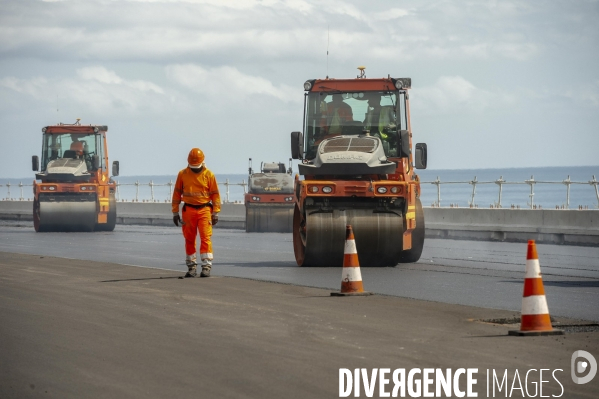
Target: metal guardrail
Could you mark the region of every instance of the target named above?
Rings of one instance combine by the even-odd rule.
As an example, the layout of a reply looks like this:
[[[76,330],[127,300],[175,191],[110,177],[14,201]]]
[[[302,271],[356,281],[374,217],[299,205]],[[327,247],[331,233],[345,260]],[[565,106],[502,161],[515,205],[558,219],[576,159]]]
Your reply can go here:
[[[570,201],[570,187],[572,184],[585,185],[590,185],[594,186],[597,202],[597,208],[599,208],[599,183],[593,174],[592,180],[585,182],[579,182],[571,181],[569,174],[568,178],[560,182],[542,181],[535,180],[533,176],[523,182],[511,182],[504,180],[502,175],[499,179],[492,181],[478,181],[476,176],[471,181],[454,181],[442,182],[437,175],[436,181],[421,182],[421,184],[432,184],[437,186],[437,201],[432,205],[435,207],[441,207],[441,184],[467,184],[472,185],[472,191],[469,203],[470,207],[478,207],[475,203],[476,186],[480,184],[497,184],[499,188],[498,193],[498,201],[493,204],[495,208],[502,208],[502,193],[503,185],[521,185],[526,184],[530,186],[530,192],[529,196],[530,200],[527,204],[532,209],[537,209],[537,205],[534,204],[534,186],[537,184],[561,184],[566,185],[566,200],[565,209],[569,209]]]
[[[150,186],[150,200],[142,200],[142,202],[162,202],[155,199],[154,187],[169,187],[169,191],[167,199],[163,202],[170,202],[172,197],[172,188],[175,183],[170,180],[166,183],[161,184],[155,183],[152,180],[148,183],[140,183],[137,181],[133,183],[121,183],[116,181],[117,188],[116,189],[116,197],[117,201],[128,201],[120,198],[120,186],[135,186],[136,188],[135,199],[131,200],[131,202],[139,202],[139,186]],[[224,183],[217,183],[220,185],[224,185],[226,189],[225,192],[225,198],[224,203],[230,203],[230,186],[242,186],[244,195],[247,191],[246,190],[248,184],[243,179],[241,183],[230,183],[228,178]]]
[[[431,205],[435,207],[441,207],[441,184],[468,184],[472,186],[472,190],[468,204],[472,207],[478,207],[475,203],[476,185],[493,184],[498,185],[498,200],[493,205],[493,207],[502,208],[502,193],[504,185],[530,185],[529,203],[526,204],[532,209],[537,209],[537,205],[534,204],[534,188],[536,184],[562,184],[566,186],[566,200],[565,209],[569,209],[570,201],[570,185],[590,185],[594,187],[595,193],[597,200],[597,208],[599,208],[599,182],[593,174],[591,181],[583,182],[571,181],[569,174],[568,178],[562,181],[538,181],[534,179],[534,176],[522,182],[512,182],[504,180],[502,175],[499,179],[492,181],[478,181],[476,176],[471,181],[441,181],[438,176],[435,181],[422,181],[421,184],[431,184],[437,186],[437,201]],[[143,199],[141,202],[163,202],[157,199],[154,191],[154,187],[169,187],[168,197],[163,201],[170,202],[172,195],[172,188],[174,184],[171,179],[168,183],[154,183],[152,180],[148,183],[141,183],[137,181],[133,183],[121,183],[116,180],[117,186],[116,197],[118,201],[129,202],[129,199],[122,199],[120,195],[120,186],[135,186],[135,198],[130,200],[132,202],[140,202],[139,198],[139,187],[150,187],[150,200]],[[32,187],[32,184],[24,184],[21,182],[17,184],[6,183],[0,187],[7,187],[7,196],[2,198],[2,200],[14,200],[27,201],[33,198],[24,198],[23,187]],[[225,186],[225,203],[230,203],[230,186],[239,186],[243,188],[243,194],[246,194],[248,184],[243,179],[241,183],[230,183],[228,179],[223,183],[218,183]],[[11,194],[11,187],[19,187],[20,191],[20,197],[14,199]]]
[[[140,202],[139,198],[139,188],[141,187],[150,186],[150,199],[148,200],[143,199],[141,202],[163,202],[157,199],[154,191],[154,187],[169,187],[169,192],[168,197],[163,201],[165,202],[170,202],[172,197],[172,188],[175,183],[171,181],[162,184],[158,183],[154,183],[151,179],[149,183],[141,183],[137,181],[133,183],[121,183],[116,180],[116,199],[120,202],[129,202],[129,199],[122,199],[120,195],[120,186],[135,186],[136,190],[134,199],[131,199],[131,202]],[[8,200],[31,201],[33,197],[24,197],[23,187],[32,187],[34,184],[24,184],[21,182],[18,184],[11,184],[10,182],[3,185],[0,183],[0,187],[7,187],[7,193],[6,197],[2,197],[1,200]],[[225,186],[225,203],[230,203],[230,186],[242,186],[244,195],[247,191],[247,183],[243,179],[241,183],[230,183],[228,178],[224,183],[217,183]],[[20,187],[20,198],[12,197],[11,191],[11,187]]]
[[[1,200],[13,200],[26,201],[30,201],[33,199],[28,197],[24,198],[23,187],[31,187],[34,185],[32,184],[24,184],[20,181],[19,184],[12,184],[9,182],[5,184],[4,185],[0,184],[0,187],[7,187],[7,195],[6,197],[2,197]],[[11,195],[10,188],[14,186],[19,187],[20,189],[20,197],[18,198],[13,198]]]

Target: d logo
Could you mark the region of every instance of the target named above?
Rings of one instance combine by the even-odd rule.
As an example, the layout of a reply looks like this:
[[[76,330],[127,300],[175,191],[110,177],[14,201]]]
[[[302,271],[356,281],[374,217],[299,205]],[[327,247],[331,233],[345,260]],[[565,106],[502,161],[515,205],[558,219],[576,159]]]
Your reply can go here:
[[[574,383],[579,384],[585,384],[591,381],[595,376],[597,372],[597,363],[595,358],[590,353],[583,350],[578,350],[572,354],[571,363],[571,376]],[[588,374],[583,377],[579,377],[576,375],[584,373],[589,368]],[[584,358],[586,360],[578,359],[580,358]]]

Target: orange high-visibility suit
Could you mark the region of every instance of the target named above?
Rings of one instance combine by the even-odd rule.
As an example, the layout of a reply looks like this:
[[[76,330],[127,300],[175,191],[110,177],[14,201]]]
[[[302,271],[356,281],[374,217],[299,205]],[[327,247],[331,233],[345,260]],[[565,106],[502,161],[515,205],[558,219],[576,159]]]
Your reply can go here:
[[[201,172],[195,173],[188,167],[182,170],[178,174],[172,197],[172,209],[173,215],[178,215],[180,202],[184,202],[182,217],[182,230],[185,240],[186,262],[188,266],[197,266],[196,245],[196,238],[199,231],[201,241],[200,248],[200,257],[203,267],[212,265],[213,253],[211,240],[212,232],[212,215],[221,211],[221,202],[217,182],[213,173],[204,166]]]

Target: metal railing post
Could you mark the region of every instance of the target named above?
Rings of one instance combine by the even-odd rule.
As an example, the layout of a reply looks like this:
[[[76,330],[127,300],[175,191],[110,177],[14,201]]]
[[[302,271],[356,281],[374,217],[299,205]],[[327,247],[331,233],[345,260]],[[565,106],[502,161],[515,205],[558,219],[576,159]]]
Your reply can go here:
[[[568,178],[562,182],[562,183],[566,185],[567,189],[566,204],[566,209],[569,209],[570,199],[570,188],[571,184],[570,175],[568,175]]]
[[[471,184],[473,186],[471,198],[470,206],[473,207],[475,206],[474,202],[476,185],[478,183],[477,178],[475,175],[473,180],[468,183]]]
[[[535,180],[533,175],[531,175],[531,179],[527,180],[525,180],[525,183],[530,185],[531,191],[530,196],[529,194],[530,200],[530,204],[529,202],[530,208],[530,209],[534,209],[534,184],[536,184]]]
[[[229,179],[226,179],[226,184],[225,182],[226,188],[226,202],[229,203]]]
[[[437,199],[436,206],[439,207],[440,207],[441,200],[440,191],[440,186],[441,182],[439,178],[439,176],[437,176],[436,180],[431,183],[437,186]]]
[[[9,181],[6,185],[7,187],[7,200],[10,200],[11,199],[10,188],[11,185]]]
[[[135,184],[136,188],[136,193],[135,202],[138,202],[139,190],[139,182],[136,180]]]
[[[596,179],[594,174],[593,176],[593,180],[588,182],[590,183],[589,184],[593,185],[595,189],[597,201],[598,202],[597,207],[599,210],[599,191],[598,187],[599,183]]]
[[[22,201],[24,200],[23,195],[23,183],[21,182],[19,182],[20,192],[20,196],[19,200]]]
[[[154,193],[154,185],[152,179],[149,184],[149,185],[151,189],[151,202],[155,202]]]
[[[502,197],[502,186],[505,182],[505,181],[501,175],[499,179],[495,181],[496,182],[494,183],[499,185],[499,187],[498,201],[496,205],[499,209],[500,208],[502,207],[501,203]]]

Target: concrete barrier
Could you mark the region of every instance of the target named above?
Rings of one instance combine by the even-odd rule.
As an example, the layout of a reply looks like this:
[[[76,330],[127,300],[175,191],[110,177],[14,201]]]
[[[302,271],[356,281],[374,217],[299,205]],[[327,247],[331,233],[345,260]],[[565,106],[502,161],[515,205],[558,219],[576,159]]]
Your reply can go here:
[[[425,208],[426,237],[433,238],[466,239],[477,240],[521,242],[533,239],[540,243],[599,246],[599,210],[553,210],[507,209]],[[122,224],[173,226],[170,203],[132,203],[118,202],[117,207],[117,223]],[[0,201],[0,220],[32,221],[32,201]],[[241,204],[223,204],[217,228],[245,229],[245,206]]]
[[[131,203],[119,202],[117,205],[117,224],[139,225],[174,226],[172,219],[171,203]],[[0,201],[0,220],[33,221],[32,213],[33,201]],[[245,206],[242,204],[223,204],[219,218],[219,222],[216,227],[238,229],[245,229]]]
[[[520,242],[533,239],[540,243],[583,245],[599,246],[599,210],[568,210],[492,209],[448,208],[424,208],[426,231],[426,237],[435,238],[468,239],[480,240]]]

